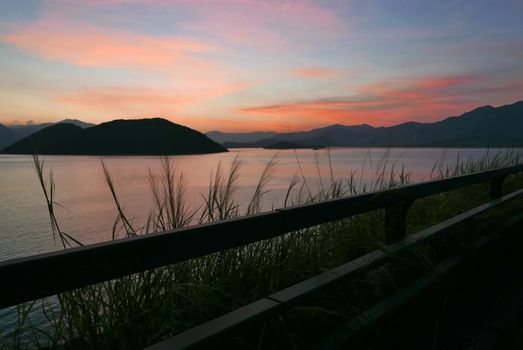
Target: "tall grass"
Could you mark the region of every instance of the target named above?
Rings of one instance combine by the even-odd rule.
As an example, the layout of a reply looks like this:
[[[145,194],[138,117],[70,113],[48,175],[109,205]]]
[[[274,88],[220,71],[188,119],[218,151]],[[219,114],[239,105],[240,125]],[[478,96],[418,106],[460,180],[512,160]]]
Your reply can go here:
[[[435,163],[431,171],[431,179],[441,179],[466,174],[509,166],[519,164],[521,160],[520,153],[514,149],[510,149],[505,151],[494,151],[489,148],[482,157],[476,160],[470,159],[462,159],[459,153],[453,163],[446,162],[446,154],[444,153],[441,159]]]
[[[33,157],[34,166],[39,183],[44,195],[49,215],[51,228],[52,229],[53,239],[59,238],[64,249],[71,247],[75,244],[82,245],[81,243],[72,236],[61,230],[55,214],[55,205],[60,206],[60,204],[55,201],[55,184],[52,171],[51,170],[46,178],[44,172],[44,161],[40,160],[35,154]]]
[[[102,283],[57,295],[55,303],[44,300],[40,305],[48,322],[47,326],[31,325],[27,315],[39,302],[20,307],[18,328],[10,345],[14,348],[34,348],[45,347],[71,349],[138,349],[278,290],[384,245],[383,211],[378,210],[349,218],[293,232],[268,240]],[[257,213],[263,210],[263,198],[269,190],[270,178],[277,165],[276,155],[268,161],[260,176],[251,198],[243,210],[236,196],[242,162],[236,157],[227,170],[221,163],[211,175],[207,191],[202,196],[201,207],[191,209],[186,202],[186,178],[176,167],[173,158],[161,158],[159,174],[149,169],[148,176],[153,205],[146,221],[140,224],[133,223],[126,214],[108,167],[102,162],[102,169],[108,189],[112,196],[116,213],[111,235],[114,239],[185,227],[193,223],[204,223]],[[290,182],[284,197],[283,205],[294,205],[404,185],[410,183],[410,173],[403,167],[391,163],[388,154],[376,161],[369,155],[363,164],[362,173],[368,168],[372,170],[374,181],[367,185],[355,171],[345,178],[335,178],[331,158],[328,152],[328,174],[324,176],[317,157],[315,162],[320,187],[315,193],[305,176],[296,152],[299,170]],[[415,204],[409,217],[412,229],[435,222],[443,216],[463,209],[460,203],[464,197],[471,206],[477,199],[469,190],[457,193],[437,195]],[[510,151],[502,154],[488,153],[479,161],[464,161],[458,158],[453,165],[440,161],[434,167],[431,175],[435,179],[515,164],[520,160],[515,152]],[[82,243],[61,230],[54,211],[56,190],[51,172],[46,176],[43,161],[35,156],[34,161],[36,172],[47,204],[54,236],[59,238],[64,249]],[[379,280],[388,276],[386,269],[374,277],[376,289],[380,284]],[[429,214],[439,210],[444,214]]]

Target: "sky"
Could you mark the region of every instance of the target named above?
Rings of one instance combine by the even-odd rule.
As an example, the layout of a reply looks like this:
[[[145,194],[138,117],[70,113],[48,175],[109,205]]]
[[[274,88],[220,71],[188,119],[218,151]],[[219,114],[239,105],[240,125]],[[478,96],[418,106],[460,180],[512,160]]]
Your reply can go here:
[[[49,122],[72,118],[98,123],[115,119],[161,117],[203,131],[219,130],[232,132],[264,130],[283,131],[304,130],[333,124],[387,126],[409,121],[428,122],[442,119],[487,104],[497,106],[523,100],[523,1],[519,0],[394,0],[291,0],[41,0],[5,1],[0,2],[0,124],[19,124]]]

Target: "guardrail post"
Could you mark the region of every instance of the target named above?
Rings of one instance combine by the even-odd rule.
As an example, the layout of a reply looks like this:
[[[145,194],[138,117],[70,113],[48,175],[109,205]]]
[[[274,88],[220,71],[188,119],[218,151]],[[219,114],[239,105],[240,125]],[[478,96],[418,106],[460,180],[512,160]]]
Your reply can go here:
[[[494,199],[499,198],[503,196],[503,183],[506,177],[501,177],[491,180],[490,185],[490,195],[492,199]]]
[[[402,201],[398,203],[385,208],[385,238],[386,244],[393,243],[405,237],[406,235],[406,218],[408,211],[412,205],[414,201]]]

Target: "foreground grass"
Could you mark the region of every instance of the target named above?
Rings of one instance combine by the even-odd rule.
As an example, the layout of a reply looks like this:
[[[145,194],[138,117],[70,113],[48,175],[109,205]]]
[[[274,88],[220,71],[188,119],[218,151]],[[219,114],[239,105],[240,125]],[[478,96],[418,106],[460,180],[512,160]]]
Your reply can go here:
[[[383,211],[379,210],[291,233],[266,241],[118,279],[58,295],[55,302],[47,300],[19,307],[20,322],[9,347],[18,348],[109,349],[139,349],[231,310],[373,250],[384,246]],[[202,207],[196,211],[190,210],[186,204],[184,175],[176,171],[172,160],[163,158],[160,175],[150,172],[149,181],[155,205],[145,223],[137,225],[128,219],[119,200],[115,185],[106,166],[102,165],[108,187],[113,197],[117,214],[111,235],[113,239],[144,234],[187,226],[193,223],[204,223],[262,211],[262,200],[276,164],[276,158],[270,160],[262,173],[251,200],[242,207],[235,197],[236,183],[240,174],[240,162],[236,159],[226,171],[220,165],[211,178],[208,190],[202,197]],[[332,174],[322,181],[319,189],[315,192],[300,173],[292,179],[284,199],[285,205],[293,205],[354,194],[364,191],[385,189],[409,183],[409,174],[403,169],[396,171],[386,157],[375,164],[374,183],[364,188],[355,173],[345,179],[336,179]],[[488,198],[488,185],[478,185],[418,200],[409,213],[409,232],[413,232],[485,202]],[[452,166],[437,163],[433,170],[433,178],[440,178],[511,165],[520,161],[514,152],[493,155],[489,154],[479,161],[458,161]],[[80,244],[73,236],[62,231],[54,211],[55,186],[51,174],[46,177],[42,161],[35,157],[35,165],[48,207],[54,235],[59,238],[64,248]],[[372,273],[358,291],[351,294],[355,306],[359,299],[369,299],[369,295],[379,295],[390,286],[393,273],[386,266]],[[26,315],[35,307],[40,307],[48,322],[48,326],[32,325]],[[512,188],[523,187],[522,177],[513,177],[507,180],[507,186]]]

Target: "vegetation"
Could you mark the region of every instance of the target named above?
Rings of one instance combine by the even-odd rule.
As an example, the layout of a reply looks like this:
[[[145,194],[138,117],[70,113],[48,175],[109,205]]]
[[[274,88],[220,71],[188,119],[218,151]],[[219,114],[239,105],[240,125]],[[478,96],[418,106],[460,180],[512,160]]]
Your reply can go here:
[[[17,348],[110,349],[139,349],[276,291],[373,250],[383,248],[384,242],[383,211],[379,210],[287,234],[276,238],[122,278],[61,294],[54,298],[19,306],[19,325],[8,347]],[[154,205],[146,222],[138,225],[128,219],[118,197],[118,193],[107,166],[101,162],[106,181],[116,206],[116,217],[111,238],[128,237],[187,226],[193,223],[203,223],[260,212],[270,179],[277,162],[276,157],[270,160],[263,171],[249,203],[242,209],[235,196],[236,184],[240,174],[241,162],[236,158],[227,171],[220,165],[211,177],[208,190],[202,197],[202,206],[197,210],[191,210],[186,206],[185,177],[175,168],[172,158],[162,158],[160,174],[148,173]],[[367,191],[385,189],[409,183],[410,177],[406,170],[390,163],[387,156],[377,162],[370,159],[363,166],[373,167],[374,183],[365,185],[356,172],[347,178],[335,179],[332,170],[325,177],[318,164],[319,190],[315,191],[299,171],[290,183],[284,201],[286,206],[345,196]],[[422,199],[416,202],[409,214],[409,231],[413,232],[486,201],[488,191],[485,186],[477,185],[471,187]],[[520,161],[515,151],[500,154],[487,154],[480,161],[464,161],[457,159],[455,165],[435,164],[432,178],[440,178],[516,164]],[[353,285],[349,292],[353,304],[344,306],[349,309],[363,299],[380,295],[393,284],[391,266],[385,266],[370,273],[365,280],[358,281],[360,290]],[[51,172],[46,177],[43,161],[35,157],[35,168],[47,202],[53,231],[65,248],[80,243],[71,235],[61,230],[54,212],[55,187]],[[28,315],[39,304],[48,324],[44,326],[32,324]],[[521,187],[523,183],[521,176],[509,180],[509,186]],[[320,309],[308,306],[307,313],[322,314]],[[425,257],[421,251],[416,253],[420,262]],[[261,338],[254,341],[261,348]],[[279,320],[280,330],[285,328]]]

